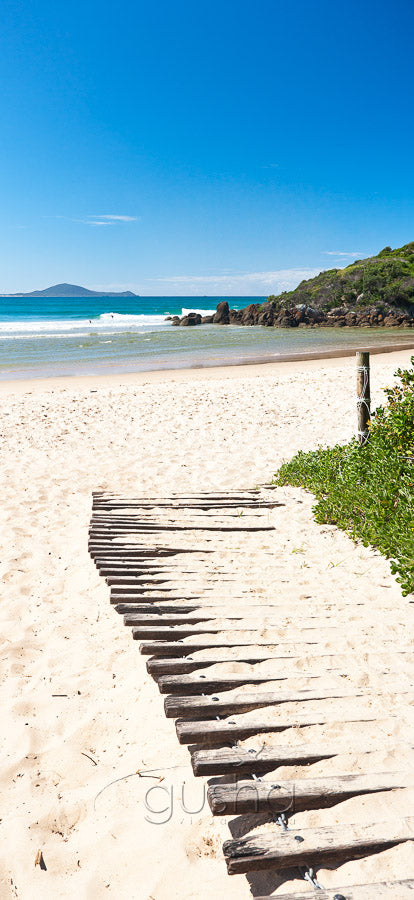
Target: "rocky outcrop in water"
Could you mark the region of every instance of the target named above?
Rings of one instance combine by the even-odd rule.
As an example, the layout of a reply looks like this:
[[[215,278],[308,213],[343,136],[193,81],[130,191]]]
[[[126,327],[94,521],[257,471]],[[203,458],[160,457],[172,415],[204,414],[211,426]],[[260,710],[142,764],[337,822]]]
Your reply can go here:
[[[346,307],[337,307],[327,312],[302,304],[288,308],[277,309],[272,303],[268,302],[261,304],[251,304],[240,310],[229,309],[227,301],[221,301],[218,305],[215,315],[202,317],[196,313],[189,313],[181,319],[177,316],[172,318],[172,325],[191,326],[203,324],[278,327],[285,328],[308,327],[381,327],[414,327],[414,315],[406,310],[396,308],[388,310],[375,306],[351,310]]]
[[[184,317],[179,321],[180,326],[194,326],[202,324],[202,318],[200,313],[191,312]]]
[[[292,291],[269,297],[266,305],[272,305],[277,324],[292,325],[294,319],[300,324],[315,324],[341,326],[366,326],[407,327],[414,323],[414,241],[394,250],[388,246],[375,256],[357,260],[344,268],[324,271],[314,278],[302,282]],[[312,321],[315,312],[321,316],[320,321]]]
[[[314,278],[302,282],[292,291],[269,297],[264,303],[251,304],[240,310],[231,310],[226,300],[219,301],[215,315],[195,321],[186,316],[184,321],[175,317],[172,324],[183,324],[187,325],[211,323],[223,325],[259,325],[269,327],[348,327],[357,326],[414,327],[414,241],[394,250],[387,246],[376,256],[356,261],[343,269],[324,271]]]
[[[221,301],[217,306],[215,315],[213,317],[213,324],[230,324],[230,315],[229,306],[227,301]]]

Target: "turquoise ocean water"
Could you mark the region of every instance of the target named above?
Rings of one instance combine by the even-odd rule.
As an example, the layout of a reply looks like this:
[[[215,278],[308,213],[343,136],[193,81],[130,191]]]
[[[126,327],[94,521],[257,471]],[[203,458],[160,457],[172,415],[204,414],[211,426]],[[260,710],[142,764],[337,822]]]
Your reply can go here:
[[[169,315],[183,315],[187,311],[214,312],[219,299],[228,299],[230,307],[239,309],[251,303],[265,300],[258,297],[221,298],[217,297],[55,298],[30,298],[0,297],[0,380],[8,379],[127,372],[208,366],[284,358],[367,346],[414,343],[413,331],[380,328],[310,329],[280,329],[260,327],[218,326],[211,325],[189,328],[174,327],[164,319]]]

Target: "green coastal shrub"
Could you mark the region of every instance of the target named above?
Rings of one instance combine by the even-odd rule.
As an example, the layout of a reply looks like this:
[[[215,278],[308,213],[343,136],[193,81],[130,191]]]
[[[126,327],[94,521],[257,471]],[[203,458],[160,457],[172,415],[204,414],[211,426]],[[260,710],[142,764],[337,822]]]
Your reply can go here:
[[[398,380],[395,386],[386,391],[387,404],[377,410],[370,427],[369,441],[362,447],[355,438],[347,445],[307,452],[300,452],[277,472],[274,479],[274,484],[303,486],[317,497],[314,513],[317,522],[335,524],[365,545],[374,547],[391,560],[391,571],[396,575],[404,595],[414,591],[414,355],[411,360],[412,368],[395,372]]]
[[[362,310],[382,303],[388,312],[405,309],[411,316],[414,311],[414,241],[393,250],[386,246],[378,255],[360,260],[356,260],[342,269],[335,268],[323,271],[314,278],[302,281],[294,290],[276,296],[272,295],[267,299],[277,308],[293,306],[304,303],[326,312],[338,306],[346,305],[350,309]]]

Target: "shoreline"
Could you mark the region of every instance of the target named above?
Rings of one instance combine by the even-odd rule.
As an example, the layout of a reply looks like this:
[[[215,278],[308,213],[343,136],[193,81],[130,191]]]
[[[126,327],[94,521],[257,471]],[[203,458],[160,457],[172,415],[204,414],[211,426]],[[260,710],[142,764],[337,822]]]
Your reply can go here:
[[[26,378],[11,378],[0,381],[0,397],[13,392],[19,394],[50,389],[62,389],[87,386],[97,383],[99,387],[120,385],[158,383],[171,380],[178,381],[210,380],[216,378],[239,378],[250,375],[255,376],[281,371],[286,373],[313,370],[322,362],[327,367],[350,364],[359,348],[344,349],[288,354],[277,360],[268,357],[216,364],[186,367],[143,370],[132,372],[109,372],[93,374],[37,376]],[[399,345],[392,344],[381,346],[376,345],[363,347],[371,354],[390,362],[396,357],[395,366],[409,364],[411,358],[400,360],[399,357],[414,351],[414,339],[408,343]],[[296,362],[301,364],[298,369]]]

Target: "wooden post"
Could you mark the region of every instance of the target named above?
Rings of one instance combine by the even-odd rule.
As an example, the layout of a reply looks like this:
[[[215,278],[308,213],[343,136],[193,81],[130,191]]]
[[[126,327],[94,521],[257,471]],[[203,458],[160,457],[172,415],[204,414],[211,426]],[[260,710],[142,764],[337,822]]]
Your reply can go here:
[[[370,408],[370,357],[369,352],[363,351],[356,352],[357,376],[357,416],[358,426],[357,435],[359,442],[363,445],[367,442],[369,435],[369,424],[371,415]]]

